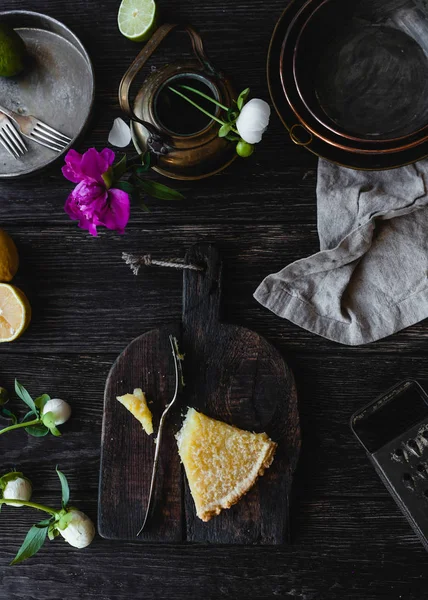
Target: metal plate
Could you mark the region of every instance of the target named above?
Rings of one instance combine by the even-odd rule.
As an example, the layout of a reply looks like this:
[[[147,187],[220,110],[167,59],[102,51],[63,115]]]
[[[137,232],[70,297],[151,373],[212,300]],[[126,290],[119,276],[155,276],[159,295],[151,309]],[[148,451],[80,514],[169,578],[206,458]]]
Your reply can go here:
[[[29,55],[28,65],[23,73],[13,78],[0,78],[0,104],[24,115],[31,114],[68,136],[72,138],[71,146],[84,129],[88,121],[94,100],[94,76],[92,64],[83,46],[76,36],[61,23],[45,15],[26,11],[0,12],[0,20],[9,24],[16,29],[25,42]],[[29,151],[19,159],[12,158],[4,149],[0,147],[0,179],[17,178],[31,174],[51,164],[67,152],[68,148],[61,153],[57,153],[25,138]]]
[[[335,147],[314,135],[311,145],[304,147],[317,156],[346,167],[359,170],[387,170],[410,164],[428,156],[428,141],[416,147],[391,154],[377,155],[369,155],[357,154]],[[267,62],[267,80],[272,101],[281,120],[288,131],[294,127],[300,124],[285,96],[282,88],[280,74],[280,63],[281,47],[289,26],[294,17],[307,0],[291,0],[281,16],[275,28],[270,43]]]

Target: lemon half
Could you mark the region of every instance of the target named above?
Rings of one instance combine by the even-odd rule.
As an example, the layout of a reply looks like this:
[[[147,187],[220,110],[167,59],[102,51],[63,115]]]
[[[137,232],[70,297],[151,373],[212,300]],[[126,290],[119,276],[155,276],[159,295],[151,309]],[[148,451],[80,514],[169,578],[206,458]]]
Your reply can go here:
[[[0,282],[7,282],[11,281],[17,272],[19,265],[19,258],[17,249],[11,237],[4,231],[0,229]]]
[[[9,284],[0,283],[0,343],[10,342],[19,338],[27,328],[31,319],[31,306],[25,294],[18,288]]]

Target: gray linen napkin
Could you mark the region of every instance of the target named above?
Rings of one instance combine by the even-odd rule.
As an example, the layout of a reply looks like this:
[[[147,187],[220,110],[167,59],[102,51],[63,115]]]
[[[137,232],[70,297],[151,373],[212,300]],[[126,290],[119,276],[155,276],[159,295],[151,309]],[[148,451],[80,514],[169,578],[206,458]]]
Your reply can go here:
[[[267,277],[256,290],[254,297],[263,305],[278,315],[312,332],[337,342],[348,345],[365,344],[385,337],[428,317],[428,160],[390,171],[379,172],[353,171],[320,159],[318,169],[317,197],[318,201],[318,230],[320,241],[320,252],[308,258],[300,260]]]

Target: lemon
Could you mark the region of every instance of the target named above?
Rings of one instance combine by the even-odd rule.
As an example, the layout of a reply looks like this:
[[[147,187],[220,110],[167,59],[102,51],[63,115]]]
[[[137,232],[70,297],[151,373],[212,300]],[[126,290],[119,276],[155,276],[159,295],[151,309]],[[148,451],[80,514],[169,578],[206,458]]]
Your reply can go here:
[[[19,258],[17,249],[11,237],[4,231],[0,229],[0,282],[7,282],[11,281],[18,271],[19,263]]]
[[[14,286],[0,282],[0,343],[13,341],[19,338],[29,325],[31,318],[31,306],[24,292]]]
[[[129,39],[136,42],[147,41],[151,36],[156,26],[157,7],[154,0],[122,0],[119,8],[118,17],[118,24],[120,32]]]
[[[9,77],[19,74],[23,70],[25,58],[27,53],[23,40],[14,30],[4,23],[0,23],[0,76]]]

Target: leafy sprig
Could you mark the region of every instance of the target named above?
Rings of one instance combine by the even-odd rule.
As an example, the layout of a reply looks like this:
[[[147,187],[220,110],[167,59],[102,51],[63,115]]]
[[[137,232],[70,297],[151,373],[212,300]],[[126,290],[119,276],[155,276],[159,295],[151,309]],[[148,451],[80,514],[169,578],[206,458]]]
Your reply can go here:
[[[0,499],[0,507],[12,503],[21,506],[25,506],[48,513],[49,517],[33,525],[28,532],[14,559],[10,564],[15,565],[20,563],[37,553],[43,545],[47,536],[51,541],[58,536],[61,530],[65,529],[72,518],[70,511],[69,502],[69,486],[65,474],[56,467],[56,471],[60,480],[62,492],[61,509],[57,510],[51,508],[44,505],[26,501]],[[14,472],[4,475],[0,480],[0,487],[3,483],[3,489],[8,480],[23,474]]]
[[[151,166],[151,154],[147,152],[130,159],[124,154],[113,167],[114,186],[129,194],[133,201],[134,201],[146,212],[150,212],[145,200],[147,196],[162,200],[182,200],[185,196],[176,190],[158,182],[144,178],[143,177],[149,170]],[[121,179],[126,173],[130,173],[128,179],[124,180]]]
[[[12,424],[7,427],[0,430],[0,435],[23,427],[27,433],[34,437],[43,437],[50,433],[57,437],[62,435],[56,426],[56,420],[53,412],[43,412],[44,407],[51,399],[48,394],[43,394],[34,400],[23,385],[17,380],[15,380],[15,393],[26,405],[30,409],[25,415],[20,422],[15,414],[1,406],[0,407],[2,416],[12,421]]]

